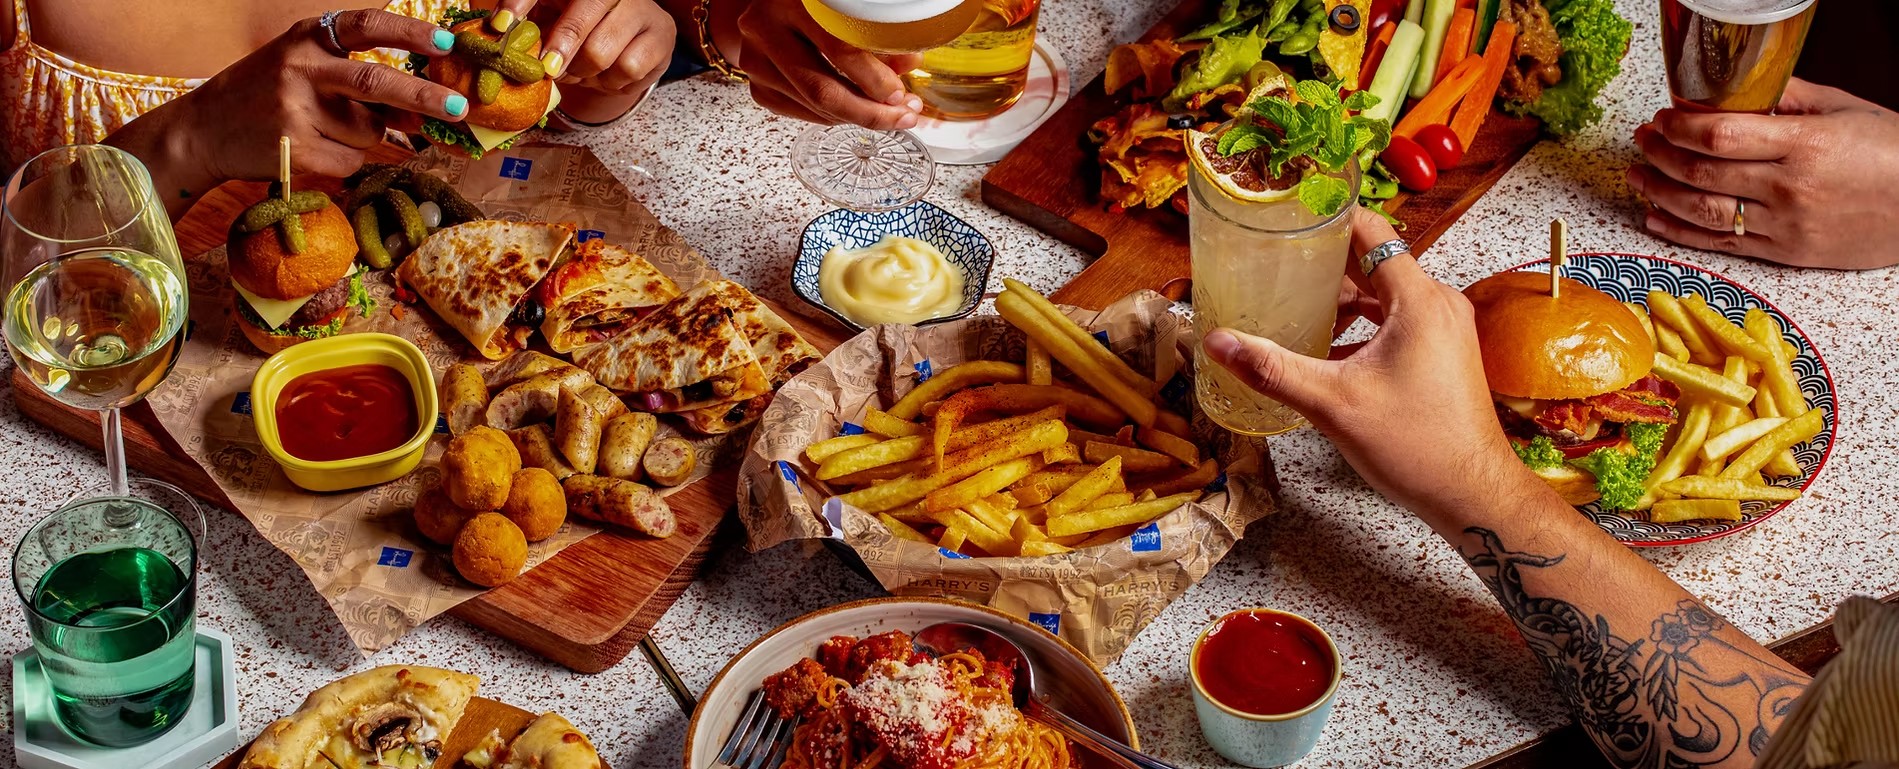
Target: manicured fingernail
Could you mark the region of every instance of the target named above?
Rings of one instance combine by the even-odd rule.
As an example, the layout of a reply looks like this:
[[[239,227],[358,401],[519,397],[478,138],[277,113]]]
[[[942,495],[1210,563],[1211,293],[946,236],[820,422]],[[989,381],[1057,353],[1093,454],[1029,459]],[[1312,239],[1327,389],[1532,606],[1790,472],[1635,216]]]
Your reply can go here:
[[[564,74],[566,62],[565,57],[558,51],[547,51],[542,58],[542,63],[549,77],[557,78]]]
[[[489,22],[492,29],[499,32],[505,32],[512,28],[516,20],[516,16],[513,12],[506,10],[499,10],[490,16]]]
[[[451,115],[457,117],[463,116],[468,111],[468,101],[466,97],[460,94],[452,94],[445,99],[444,109]]]
[[[1224,364],[1231,361],[1240,348],[1240,341],[1228,331],[1216,329],[1203,340],[1203,347],[1211,358],[1216,362]]]
[[[447,30],[438,28],[432,32],[432,41],[434,46],[440,51],[445,53],[451,51],[455,42],[454,34]]]

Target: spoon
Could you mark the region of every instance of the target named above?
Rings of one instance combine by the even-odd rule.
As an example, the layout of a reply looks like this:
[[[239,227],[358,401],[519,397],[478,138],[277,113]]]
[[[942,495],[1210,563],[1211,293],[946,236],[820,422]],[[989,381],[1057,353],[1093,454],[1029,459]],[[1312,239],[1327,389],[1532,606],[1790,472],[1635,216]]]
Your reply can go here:
[[[1177,769],[1172,765],[1142,753],[1079,722],[1045,703],[1046,697],[1037,687],[1034,666],[1022,648],[1001,634],[984,627],[960,622],[944,622],[925,627],[913,636],[912,645],[917,651],[938,656],[974,649],[987,659],[1016,671],[1012,693],[1015,706],[1028,717],[1052,727],[1077,743],[1087,746],[1122,769]]]

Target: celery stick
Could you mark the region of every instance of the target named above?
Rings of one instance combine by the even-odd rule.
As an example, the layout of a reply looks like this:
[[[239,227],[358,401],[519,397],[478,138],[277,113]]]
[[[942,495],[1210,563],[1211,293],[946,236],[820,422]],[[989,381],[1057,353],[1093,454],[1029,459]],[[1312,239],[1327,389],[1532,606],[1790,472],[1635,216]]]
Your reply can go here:
[[[1488,41],[1500,12],[1500,0],[1478,0],[1476,16],[1476,28],[1473,35],[1471,55],[1482,55],[1486,49]]]
[[[1425,39],[1424,29],[1407,20],[1399,22],[1393,37],[1379,65],[1369,89],[1380,101],[1362,113],[1376,119],[1383,119],[1395,125],[1397,116],[1406,98],[1406,89],[1419,65],[1421,52]]]
[[[1414,24],[1421,24],[1425,8],[1426,0],[1409,0],[1406,9],[1403,19]]]
[[[1451,18],[1456,8],[1456,0],[1427,0],[1423,27],[1426,35],[1422,51],[1417,75],[1411,83],[1409,92],[1412,98],[1423,98],[1431,89]]]

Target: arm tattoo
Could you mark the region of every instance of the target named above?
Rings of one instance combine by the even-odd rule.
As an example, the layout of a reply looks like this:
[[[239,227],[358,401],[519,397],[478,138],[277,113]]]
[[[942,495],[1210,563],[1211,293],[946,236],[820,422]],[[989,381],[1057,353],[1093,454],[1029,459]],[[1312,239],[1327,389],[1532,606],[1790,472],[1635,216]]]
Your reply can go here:
[[[1526,644],[1545,668],[1568,708],[1613,766],[1682,769],[1715,765],[1736,757],[1750,761],[1764,751],[1772,733],[1804,689],[1805,680],[1786,672],[1783,664],[1736,647],[1720,636],[1727,622],[1695,600],[1682,600],[1676,611],[1656,617],[1645,633],[1614,627],[1603,614],[1590,615],[1562,598],[1533,596],[1524,589],[1522,569],[1555,567],[1565,558],[1508,551],[1493,530],[1473,527],[1464,531],[1482,541],[1476,552],[1462,554],[1515,622]]]

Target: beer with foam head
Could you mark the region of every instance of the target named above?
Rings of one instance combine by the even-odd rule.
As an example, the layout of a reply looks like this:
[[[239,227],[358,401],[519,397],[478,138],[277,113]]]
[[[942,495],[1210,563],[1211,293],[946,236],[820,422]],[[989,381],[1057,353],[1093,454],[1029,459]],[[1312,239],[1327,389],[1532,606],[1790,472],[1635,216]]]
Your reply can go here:
[[[969,28],[984,0],[804,0],[804,6],[821,27],[851,46],[877,54],[898,54],[922,51],[951,42]]]
[[[1816,0],[1661,0],[1661,36],[1672,101],[1678,108],[1705,111],[1768,113],[1776,107],[1800,54],[1816,8]]]

